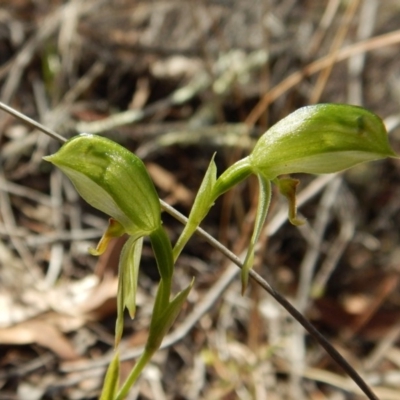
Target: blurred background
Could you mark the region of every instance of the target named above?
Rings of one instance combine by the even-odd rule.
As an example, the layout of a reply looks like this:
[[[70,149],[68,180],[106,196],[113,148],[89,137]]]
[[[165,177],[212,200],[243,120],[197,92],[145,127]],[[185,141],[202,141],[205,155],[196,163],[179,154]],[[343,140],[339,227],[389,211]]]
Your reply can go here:
[[[219,172],[249,153],[257,138],[280,119],[301,106],[324,102],[360,104],[384,118],[394,150],[400,152],[400,3],[396,0],[279,0],[182,0],[166,1],[90,0],[84,1],[0,0],[0,100],[68,138],[83,131],[104,135],[122,144],[144,159],[161,198],[187,215],[210,159],[215,152]],[[0,399],[96,399],[100,392],[105,369],[113,353],[118,257],[124,239],[114,241],[100,259],[90,256],[86,250],[97,243],[107,225],[107,218],[83,202],[63,175],[41,159],[57,150],[60,144],[1,111],[0,130]],[[380,400],[400,400],[400,245],[400,163],[394,159],[358,166],[339,176],[299,176],[299,211],[308,223],[299,228],[286,223],[287,205],[278,193],[274,193],[271,210],[257,250],[255,269],[311,320],[375,390]],[[354,385],[325,353],[271,297],[253,283],[242,298],[238,267],[196,235],[188,244],[176,265],[175,291],[185,288],[194,276],[196,284],[163,349],[159,351],[131,393],[129,399],[179,400],[216,399],[320,400],[365,399]],[[218,201],[201,226],[232,251],[242,255],[250,239],[257,202],[257,183],[251,178]],[[132,322],[127,316],[121,354],[124,358],[122,375],[128,374],[146,338],[158,276],[149,242],[145,242],[139,284],[137,317]],[[173,244],[183,226],[167,214],[162,217]]]

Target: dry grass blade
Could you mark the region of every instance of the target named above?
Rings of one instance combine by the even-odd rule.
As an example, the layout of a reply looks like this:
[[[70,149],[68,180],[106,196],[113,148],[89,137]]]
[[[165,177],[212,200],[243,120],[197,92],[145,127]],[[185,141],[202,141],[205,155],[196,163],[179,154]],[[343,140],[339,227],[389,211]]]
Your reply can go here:
[[[267,92],[253,109],[247,118],[246,123],[251,126],[253,126],[268,106],[270,104],[276,100],[287,91],[301,82],[304,78],[312,75],[318,72],[332,64],[333,60],[337,63],[350,57],[387,46],[391,46],[400,43],[400,30],[392,32],[357,43],[346,47],[340,50],[333,59],[331,54],[311,63],[300,71],[294,73],[282,81]]]

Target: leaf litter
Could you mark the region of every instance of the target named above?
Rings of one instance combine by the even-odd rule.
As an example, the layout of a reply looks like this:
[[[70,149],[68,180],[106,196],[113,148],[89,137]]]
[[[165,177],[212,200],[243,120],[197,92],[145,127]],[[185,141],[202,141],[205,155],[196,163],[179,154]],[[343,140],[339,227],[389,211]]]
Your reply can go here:
[[[1,8],[0,67],[0,99],[68,138],[80,131],[98,130],[132,150],[137,150],[150,167],[160,195],[186,213],[214,151],[220,171],[237,160],[266,128],[295,109],[313,101],[361,104],[385,118],[393,145],[399,153],[399,35],[395,17],[398,7],[396,1],[350,1],[346,7],[333,0],[318,2],[268,1],[251,4],[245,0],[189,2],[65,1],[4,1]],[[39,160],[59,145],[1,112],[0,121],[0,386],[4,398],[83,399],[97,398],[105,369],[112,353],[119,240],[99,261],[86,254],[106,225],[106,219],[89,208],[75,195],[67,181]],[[308,267],[313,272],[301,292],[306,314],[372,384],[380,399],[400,399],[399,358],[399,231],[399,166],[394,160],[355,168],[339,178],[335,191],[331,183],[303,176],[300,191],[306,200],[299,206],[309,225],[298,229],[283,224],[284,203],[275,195],[272,214],[258,247],[255,266],[290,300],[299,299],[300,282]],[[230,265],[205,243],[192,238],[178,264],[177,288],[185,288],[194,274],[197,283],[165,349],[161,350],[131,396],[140,399],[255,399],[362,398],[351,383],[266,294],[254,288],[241,299],[238,278],[223,278]],[[204,223],[204,228],[240,254],[248,244],[255,192],[252,182],[217,203]],[[130,363],[145,340],[157,276],[149,245],[145,243],[136,319],[130,323],[122,343]],[[182,227],[166,215],[163,222],[174,240]],[[332,207],[326,208],[328,196],[334,196]],[[355,56],[345,48],[354,45]]]

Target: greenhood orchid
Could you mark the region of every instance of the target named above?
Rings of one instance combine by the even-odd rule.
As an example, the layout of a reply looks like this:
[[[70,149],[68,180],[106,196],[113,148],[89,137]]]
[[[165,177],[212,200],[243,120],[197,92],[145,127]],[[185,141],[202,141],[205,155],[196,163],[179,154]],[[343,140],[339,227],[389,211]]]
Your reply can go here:
[[[96,249],[91,249],[91,254],[98,255],[103,253],[110,239],[126,234],[130,235],[122,250],[119,265],[119,279],[117,299],[116,345],[120,341],[123,330],[123,312],[126,307],[133,318],[136,306],[136,292],[143,237],[149,235],[160,275],[160,281],[153,312],[147,344],[140,360],[121,390],[126,392],[141,370],[161,344],[162,339],[171,326],[188,295],[192,285],[179,293],[171,301],[171,289],[173,270],[172,246],[162,224],[160,202],[152,181],[142,161],[132,153],[115,142],[100,136],[82,134],[67,141],[58,152],[44,159],[60,168],[70,179],[79,193],[89,204],[110,216],[109,226]],[[115,377],[116,372],[111,374],[104,389],[113,392],[118,381]],[[114,398],[122,397],[121,393]]]
[[[253,262],[254,249],[266,217],[271,197],[271,182],[275,183],[281,192],[289,201],[289,220],[296,225],[304,223],[296,217],[296,204],[295,193],[298,181],[289,177],[279,178],[279,176],[295,173],[325,174],[339,172],[361,163],[391,157],[397,157],[389,145],[386,129],[381,119],[364,108],[341,104],[320,104],[301,108],[275,124],[261,136],[250,155],[240,160],[229,168],[217,179],[215,162],[211,162],[196,199],[198,206],[192,208],[188,222],[174,249],[174,257],[176,258],[185,244],[215,201],[222,194],[253,173],[258,177],[260,188],[259,201],[254,230],[242,271],[242,292],[247,287],[248,274]]]
[[[160,216],[161,212],[159,201],[155,188],[142,161],[127,149],[111,140],[99,136],[87,134],[82,134],[67,141],[56,154],[43,158],[58,167],[68,176],[81,196],[96,209],[100,210],[118,222],[126,233],[133,235],[140,233],[144,235],[149,234],[160,226],[161,222]]]

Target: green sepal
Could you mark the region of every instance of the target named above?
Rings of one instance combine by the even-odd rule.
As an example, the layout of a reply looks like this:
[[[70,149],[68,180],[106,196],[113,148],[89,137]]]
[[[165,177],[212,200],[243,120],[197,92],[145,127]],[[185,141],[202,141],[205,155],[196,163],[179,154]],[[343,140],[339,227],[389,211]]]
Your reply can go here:
[[[288,216],[289,220],[293,225],[298,226],[305,224],[305,220],[297,217],[296,192],[297,187],[300,181],[296,179],[291,178],[278,178],[273,180],[279,189],[280,193],[287,198],[288,202]]]
[[[96,248],[89,248],[89,253],[95,256],[98,256],[104,253],[111,239],[114,238],[120,237],[125,234],[125,230],[123,226],[117,221],[110,217],[108,226],[106,231],[103,235],[98,244]]]
[[[216,180],[217,169],[214,160],[215,154],[214,154],[209,165],[199,189],[184,229],[181,234],[173,250],[173,257],[176,261],[183,248],[207,214],[214,203],[215,199],[213,195],[213,191]]]
[[[136,234],[139,230],[145,235],[156,229],[161,223],[161,210],[157,193],[153,183],[142,161],[135,155],[120,145],[104,137],[88,134],[82,134],[69,140],[53,155],[43,158],[58,167],[68,176],[83,199],[95,208],[110,216],[121,224],[128,234]]]
[[[245,260],[243,264],[241,273],[242,287],[242,296],[246,289],[248,284],[248,280],[249,272],[253,265],[254,261],[254,253],[257,242],[262,230],[268,211],[270,203],[271,197],[271,183],[262,176],[258,174],[259,188],[259,197],[256,216],[254,229],[249,245]]]
[[[115,334],[115,346],[118,346],[123,333],[124,317],[124,311],[126,307],[131,318],[134,318],[136,309],[136,299],[138,276],[143,241],[143,237],[131,236],[124,245],[120,255],[119,268],[119,274],[117,298],[117,314]]]
[[[145,348],[149,354],[153,354],[161,345],[162,341],[177,317],[194,283],[194,278],[188,287],[177,294],[172,301],[166,304],[165,301],[165,289],[161,280],[160,282],[153,310],[152,320],[151,320],[148,339]]]
[[[386,130],[382,120],[377,116],[364,108],[342,104],[319,104],[301,108],[287,116],[272,127],[259,139],[250,156],[250,160],[254,173],[261,174],[267,179],[271,180],[281,175],[301,172],[315,174],[322,174],[339,172],[362,162],[372,161],[389,157],[397,157],[390,146]]]
[[[99,400],[111,400],[115,399],[119,388],[119,377],[120,371],[119,352],[117,351],[107,369],[107,372],[105,376],[101,395]]]

